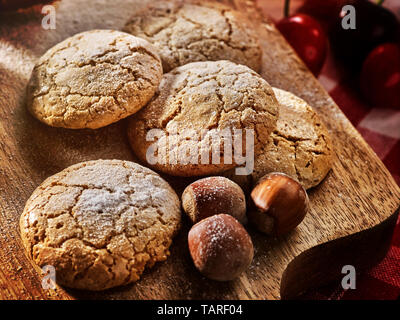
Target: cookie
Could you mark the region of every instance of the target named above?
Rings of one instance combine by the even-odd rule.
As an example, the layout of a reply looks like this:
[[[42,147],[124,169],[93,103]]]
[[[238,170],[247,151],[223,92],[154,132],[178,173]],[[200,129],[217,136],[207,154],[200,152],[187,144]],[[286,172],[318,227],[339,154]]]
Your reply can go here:
[[[74,129],[89,128],[94,129],[111,124],[136,112],[146,104],[154,94],[162,77],[162,67],[160,59],[154,47],[147,41],[122,32],[110,30],[94,30],[75,35],[63,41],[50,49],[39,59],[34,68],[27,89],[27,103],[29,111],[39,120],[51,126]]]
[[[128,127],[128,137],[133,150],[141,161],[159,171],[176,176],[199,176],[217,174],[238,165],[238,160],[234,155],[233,147],[226,151],[225,146],[229,146],[229,137],[225,140],[224,133],[230,133],[232,146],[236,144],[242,147],[242,154],[238,148],[234,151],[243,155],[253,141],[253,151],[255,154],[261,150],[261,142],[266,140],[275,127],[278,114],[277,101],[269,84],[250,68],[227,61],[206,62],[195,62],[179,67],[164,75],[157,94],[146,107],[132,117]],[[253,140],[247,137],[248,133],[253,134]],[[209,158],[204,161],[203,155]],[[214,158],[215,153],[218,157]]]
[[[23,242],[29,255],[38,266],[50,265],[55,267],[57,283],[72,288],[92,290],[101,290],[137,281],[145,268],[153,266],[156,262],[165,260],[169,254],[169,246],[180,225],[181,216],[179,199],[167,182],[154,172],[135,163],[117,160],[98,160],[76,164],[45,180],[31,195],[20,218],[20,229]]]
[[[261,153],[255,159],[253,173],[246,179],[242,176],[236,176],[232,170],[225,172],[224,176],[228,177],[236,182],[248,191],[249,179],[253,185],[262,177],[266,174],[272,172],[282,172],[297,180],[302,184],[304,188],[308,189],[317,185],[322,181],[332,167],[333,157],[333,148],[328,131],[315,112],[305,101],[291,93],[277,88],[272,88],[279,103],[279,116],[276,128],[266,142]]]
[[[164,72],[168,72],[174,68],[191,62],[204,61],[230,60],[236,63],[246,65],[258,72],[261,67],[262,51],[257,38],[257,34],[252,29],[247,19],[239,12],[225,5],[205,1],[194,3],[185,3],[181,1],[159,1],[152,5],[142,12],[132,18],[124,27],[124,31],[143,38],[155,45],[159,51],[163,64]]]

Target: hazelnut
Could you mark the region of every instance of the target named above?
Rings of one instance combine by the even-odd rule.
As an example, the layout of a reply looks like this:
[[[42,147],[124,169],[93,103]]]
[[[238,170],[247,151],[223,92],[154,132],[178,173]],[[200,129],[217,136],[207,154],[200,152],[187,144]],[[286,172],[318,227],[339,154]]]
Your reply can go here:
[[[253,258],[254,252],[253,244],[249,235],[240,222],[231,216],[226,214],[218,214],[205,219],[194,225],[191,229],[188,236],[188,243],[191,256],[197,269],[205,276],[211,279],[221,281],[229,281],[239,276],[250,265]]]
[[[268,234],[272,234],[277,236],[285,234],[289,232],[302,222],[309,208],[309,201],[307,193],[300,183],[283,173],[270,173],[261,178],[259,182],[251,193],[252,207],[248,212],[249,220],[261,231]]]
[[[201,220],[214,215],[222,213],[228,214],[234,217],[242,223],[246,223],[246,202],[244,193],[240,186],[225,177],[216,176],[214,177],[209,177],[198,180],[187,186],[182,195],[182,202],[184,210],[194,224]]]

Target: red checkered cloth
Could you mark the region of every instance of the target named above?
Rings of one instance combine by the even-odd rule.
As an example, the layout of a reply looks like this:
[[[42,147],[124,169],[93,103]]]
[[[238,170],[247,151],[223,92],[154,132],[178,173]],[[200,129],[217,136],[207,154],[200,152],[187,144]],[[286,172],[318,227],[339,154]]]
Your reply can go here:
[[[378,108],[371,108],[362,98],[357,87],[358,80],[349,78],[330,55],[319,78],[319,80],[327,90],[338,105],[384,163],[391,173],[396,181],[400,186],[400,110],[387,109],[382,106]],[[356,280],[356,289],[342,289],[340,281],[309,292],[301,298],[306,299],[328,299],[337,300],[370,299],[392,300],[400,298],[400,218],[398,219],[390,250],[386,256],[378,265],[367,271],[358,274]]]

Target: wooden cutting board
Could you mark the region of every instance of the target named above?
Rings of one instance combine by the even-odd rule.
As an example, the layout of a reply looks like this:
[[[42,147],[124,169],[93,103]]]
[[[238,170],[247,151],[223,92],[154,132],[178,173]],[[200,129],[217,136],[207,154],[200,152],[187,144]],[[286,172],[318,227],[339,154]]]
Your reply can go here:
[[[57,4],[57,22],[55,30],[44,30],[41,26],[41,7],[15,13],[0,14],[0,253],[0,299],[7,299],[255,299],[294,298],[305,290],[342,277],[341,270],[343,265],[354,265],[357,271],[374,264],[387,253],[400,204],[400,190],[385,167],[318,82],[305,67],[267,18],[263,17],[253,1],[229,0],[230,4],[251,16],[264,50],[262,75],[271,85],[291,91],[309,102],[325,122],[332,136],[336,154],[333,168],[323,183],[309,192],[311,203],[310,213],[299,227],[288,236],[278,239],[271,239],[249,228],[256,249],[254,261],[248,271],[235,281],[223,283],[207,280],[196,271],[189,256],[186,239],[189,226],[187,222],[172,245],[169,259],[147,271],[139,282],[124,287],[96,293],[58,288],[54,290],[42,290],[40,272],[27,257],[19,236],[18,220],[26,201],[34,189],[47,177],[77,162],[101,158],[134,159],[127,142],[125,121],[94,131],[86,130],[74,131],[47,127],[28,115],[25,106],[25,88],[35,61],[49,48],[67,37],[79,32],[96,28],[121,28],[127,19],[149,1],[64,0]],[[170,180],[179,193],[188,181]]]

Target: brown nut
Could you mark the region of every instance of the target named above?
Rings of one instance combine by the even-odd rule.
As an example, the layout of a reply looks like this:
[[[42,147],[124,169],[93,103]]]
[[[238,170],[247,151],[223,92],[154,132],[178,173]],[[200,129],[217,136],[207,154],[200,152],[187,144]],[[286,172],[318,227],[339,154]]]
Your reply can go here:
[[[221,281],[227,281],[232,280],[240,275],[250,265],[254,255],[254,250],[251,238],[240,222],[231,216],[224,214],[218,214],[205,219],[194,225],[190,231],[188,237],[188,243],[191,256],[197,269],[205,276],[211,279]]]
[[[283,173],[271,173],[264,176],[253,190],[251,196],[253,208],[248,211],[249,220],[261,231],[268,234],[272,234],[277,236],[285,234],[289,232],[302,222],[309,208],[309,201],[307,193],[300,183]]]
[[[242,223],[246,223],[246,203],[245,196],[239,185],[224,177],[217,176],[215,177],[209,177],[198,180],[187,186],[182,195],[182,202],[184,210],[194,224],[205,218],[218,214],[223,213],[231,215]]]

